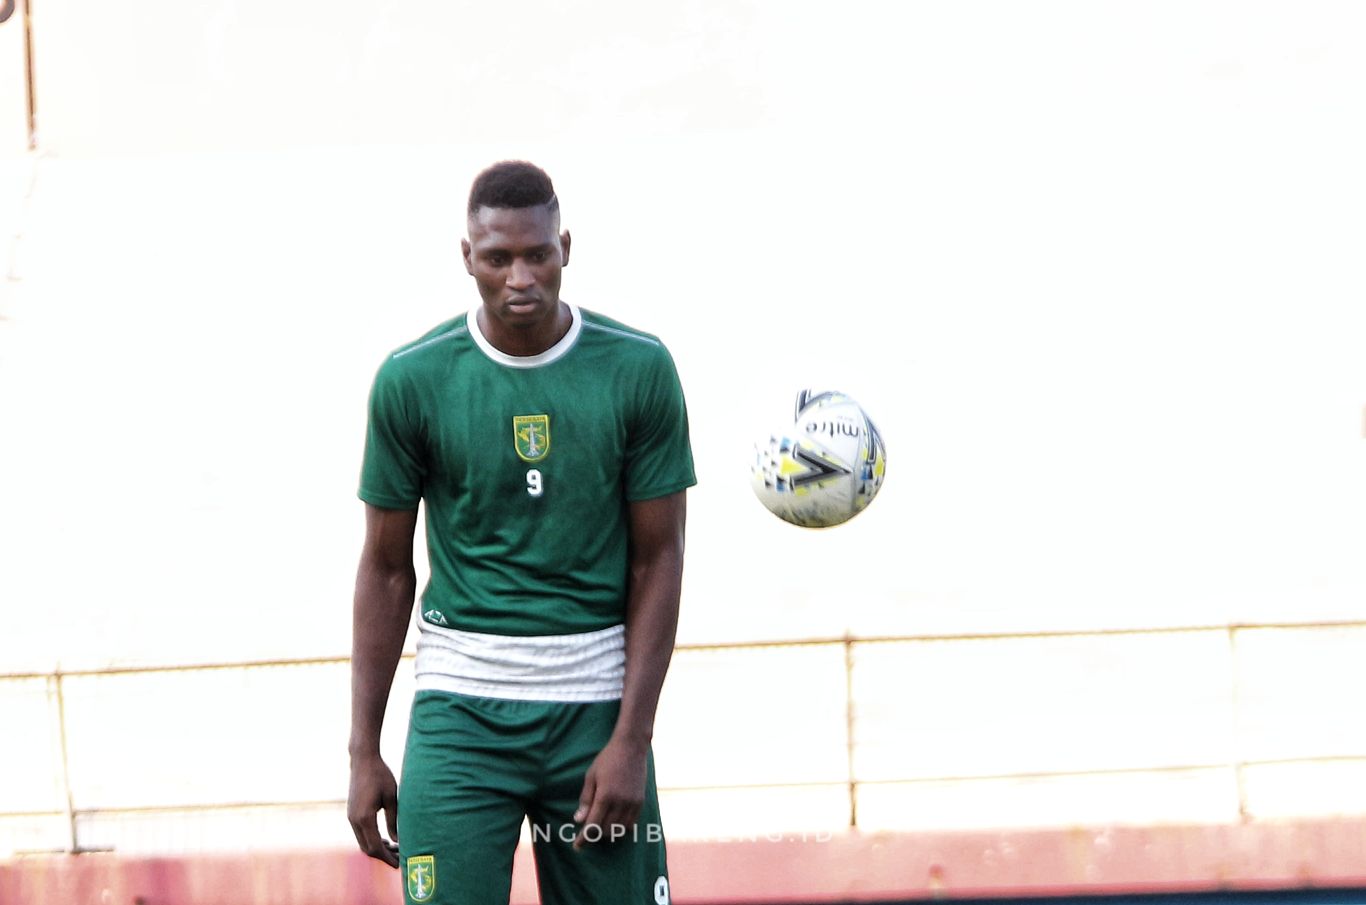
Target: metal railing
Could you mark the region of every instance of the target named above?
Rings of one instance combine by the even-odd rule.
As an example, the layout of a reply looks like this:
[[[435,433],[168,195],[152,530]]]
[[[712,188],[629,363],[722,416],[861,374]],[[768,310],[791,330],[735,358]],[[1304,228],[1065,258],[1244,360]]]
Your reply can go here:
[[[892,780],[859,779],[856,774],[856,706],[854,682],[858,647],[886,643],[968,641],[1162,635],[1221,632],[1227,635],[1233,699],[1228,703],[1235,716],[1239,709],[1238,636],[1245,631],[1366,629],[1366,619],[1323,622],[1208,625],[1147,628],[991,633],[940,633],[679,644],[677,652],[736,651],[782,648],[841,647],[844,665],[844,727],[847,734],[845,785],[848,798],[848,826],[858,828],[858,788],[890,784],[956,782],[982,780],[1019,780],[1231,769],[1237,788],[1237,815],[1244,820],[1249,817],[1245,773],[1251,767],[1291,764],[1324,764],[1366,761],[1366,750],[1358,754],[1262,759],[1234,757],[1231,761],[1203,762],[1164,766],[923,776]],[[61,818],[66,843],[61,850],[72,854],[109,849],[81,844],[79,821],[90,817],[339,807],[346,803],[342,798],[299,801],[225,801],[202,804],[77,808],[72,793],[65,683],[74,678],[215,671],[246,671],[277,667],[340,666],[350,662],[346,656],[188,664],[141,665],[83,669],[0,673],[0,683],[43,680],[56,736],[53,746],[59,762],[53,766],[60,784],[61,810],[0,810],[0,818]],[[764,784],[661,786],[661,791],[721,791],[733,789],[830,787],[830,781]],[[402,661],[412,663],[411,652]]]

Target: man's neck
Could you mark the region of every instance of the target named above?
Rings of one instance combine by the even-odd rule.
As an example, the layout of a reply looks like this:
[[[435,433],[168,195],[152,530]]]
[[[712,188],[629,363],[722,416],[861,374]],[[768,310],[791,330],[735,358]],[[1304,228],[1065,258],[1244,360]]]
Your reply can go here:
[[[509,328],[499,323],[487,313],[482,304],[477,311],[477,322],[480,331],[491,346],[506,355],[518,357],[528,357],[538,355],[551,349],[567,335],[573,324],[573,316],[569,306],[562,300],[558,300],[553,321],[528,326],[524,329]],[[490,322],[496,325],[496,330],[490,330]]]

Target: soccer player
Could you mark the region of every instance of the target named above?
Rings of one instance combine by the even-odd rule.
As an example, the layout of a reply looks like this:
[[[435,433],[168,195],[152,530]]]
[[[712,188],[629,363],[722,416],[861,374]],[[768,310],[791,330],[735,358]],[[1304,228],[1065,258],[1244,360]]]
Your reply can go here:
[[[401,870],[408,902],[507,905],[513,855],[524,819],[529,819],[543,905],[668,905],[669,889],[650,745],[657,703],[674,644],[684,550],[685,490],[695,483],[684,398],[672,359],[660,339],[560,299],[560,282],[571,251],[551,179],[531,163],[504,161],[479,174],[471,188],[462,253],[482,302],[390,355],[380,366],[372,387],[359,495],[366,505],[366,531],[355,591],[348,819],[364,852]],[[419,502],[423,502],[431,578],[421,597],[414,697],[400,787],[379,753],[380,727],[415,598],[413,547]]]

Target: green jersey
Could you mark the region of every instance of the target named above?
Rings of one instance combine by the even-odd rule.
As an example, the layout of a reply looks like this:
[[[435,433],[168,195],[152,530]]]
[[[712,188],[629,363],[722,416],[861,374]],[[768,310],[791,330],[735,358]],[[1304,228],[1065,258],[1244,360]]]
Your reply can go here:
[[[624,622],[628,563],[628,503],[677,493],[695,483],[685,402],[672,357],[658,338],[572,305],[572,328],[557,345],[537,356],[515,357],[497,351],[480,333],[474,313],[458,316],[394,352],[380,367],[372,389],[359,497],[381,508],[412,509],[424,502],[431,577],[420,602],[423,625],[494,635],[537,636],[594,632]]]

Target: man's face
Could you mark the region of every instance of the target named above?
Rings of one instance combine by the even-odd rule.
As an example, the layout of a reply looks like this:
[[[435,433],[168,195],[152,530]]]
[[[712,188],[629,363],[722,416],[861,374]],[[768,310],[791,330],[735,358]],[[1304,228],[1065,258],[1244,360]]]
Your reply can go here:
[[[461,241],[466,270],[475,278],[483,302],[487,325],[493,332],[506,335],[510,332],[526,337],[554,329],[558,313],[561,270],[568,262],[570,239],[568,232],[558,233],[558,214],[543,206],[512,209],[481,207],[468,220],[469,239]]]

